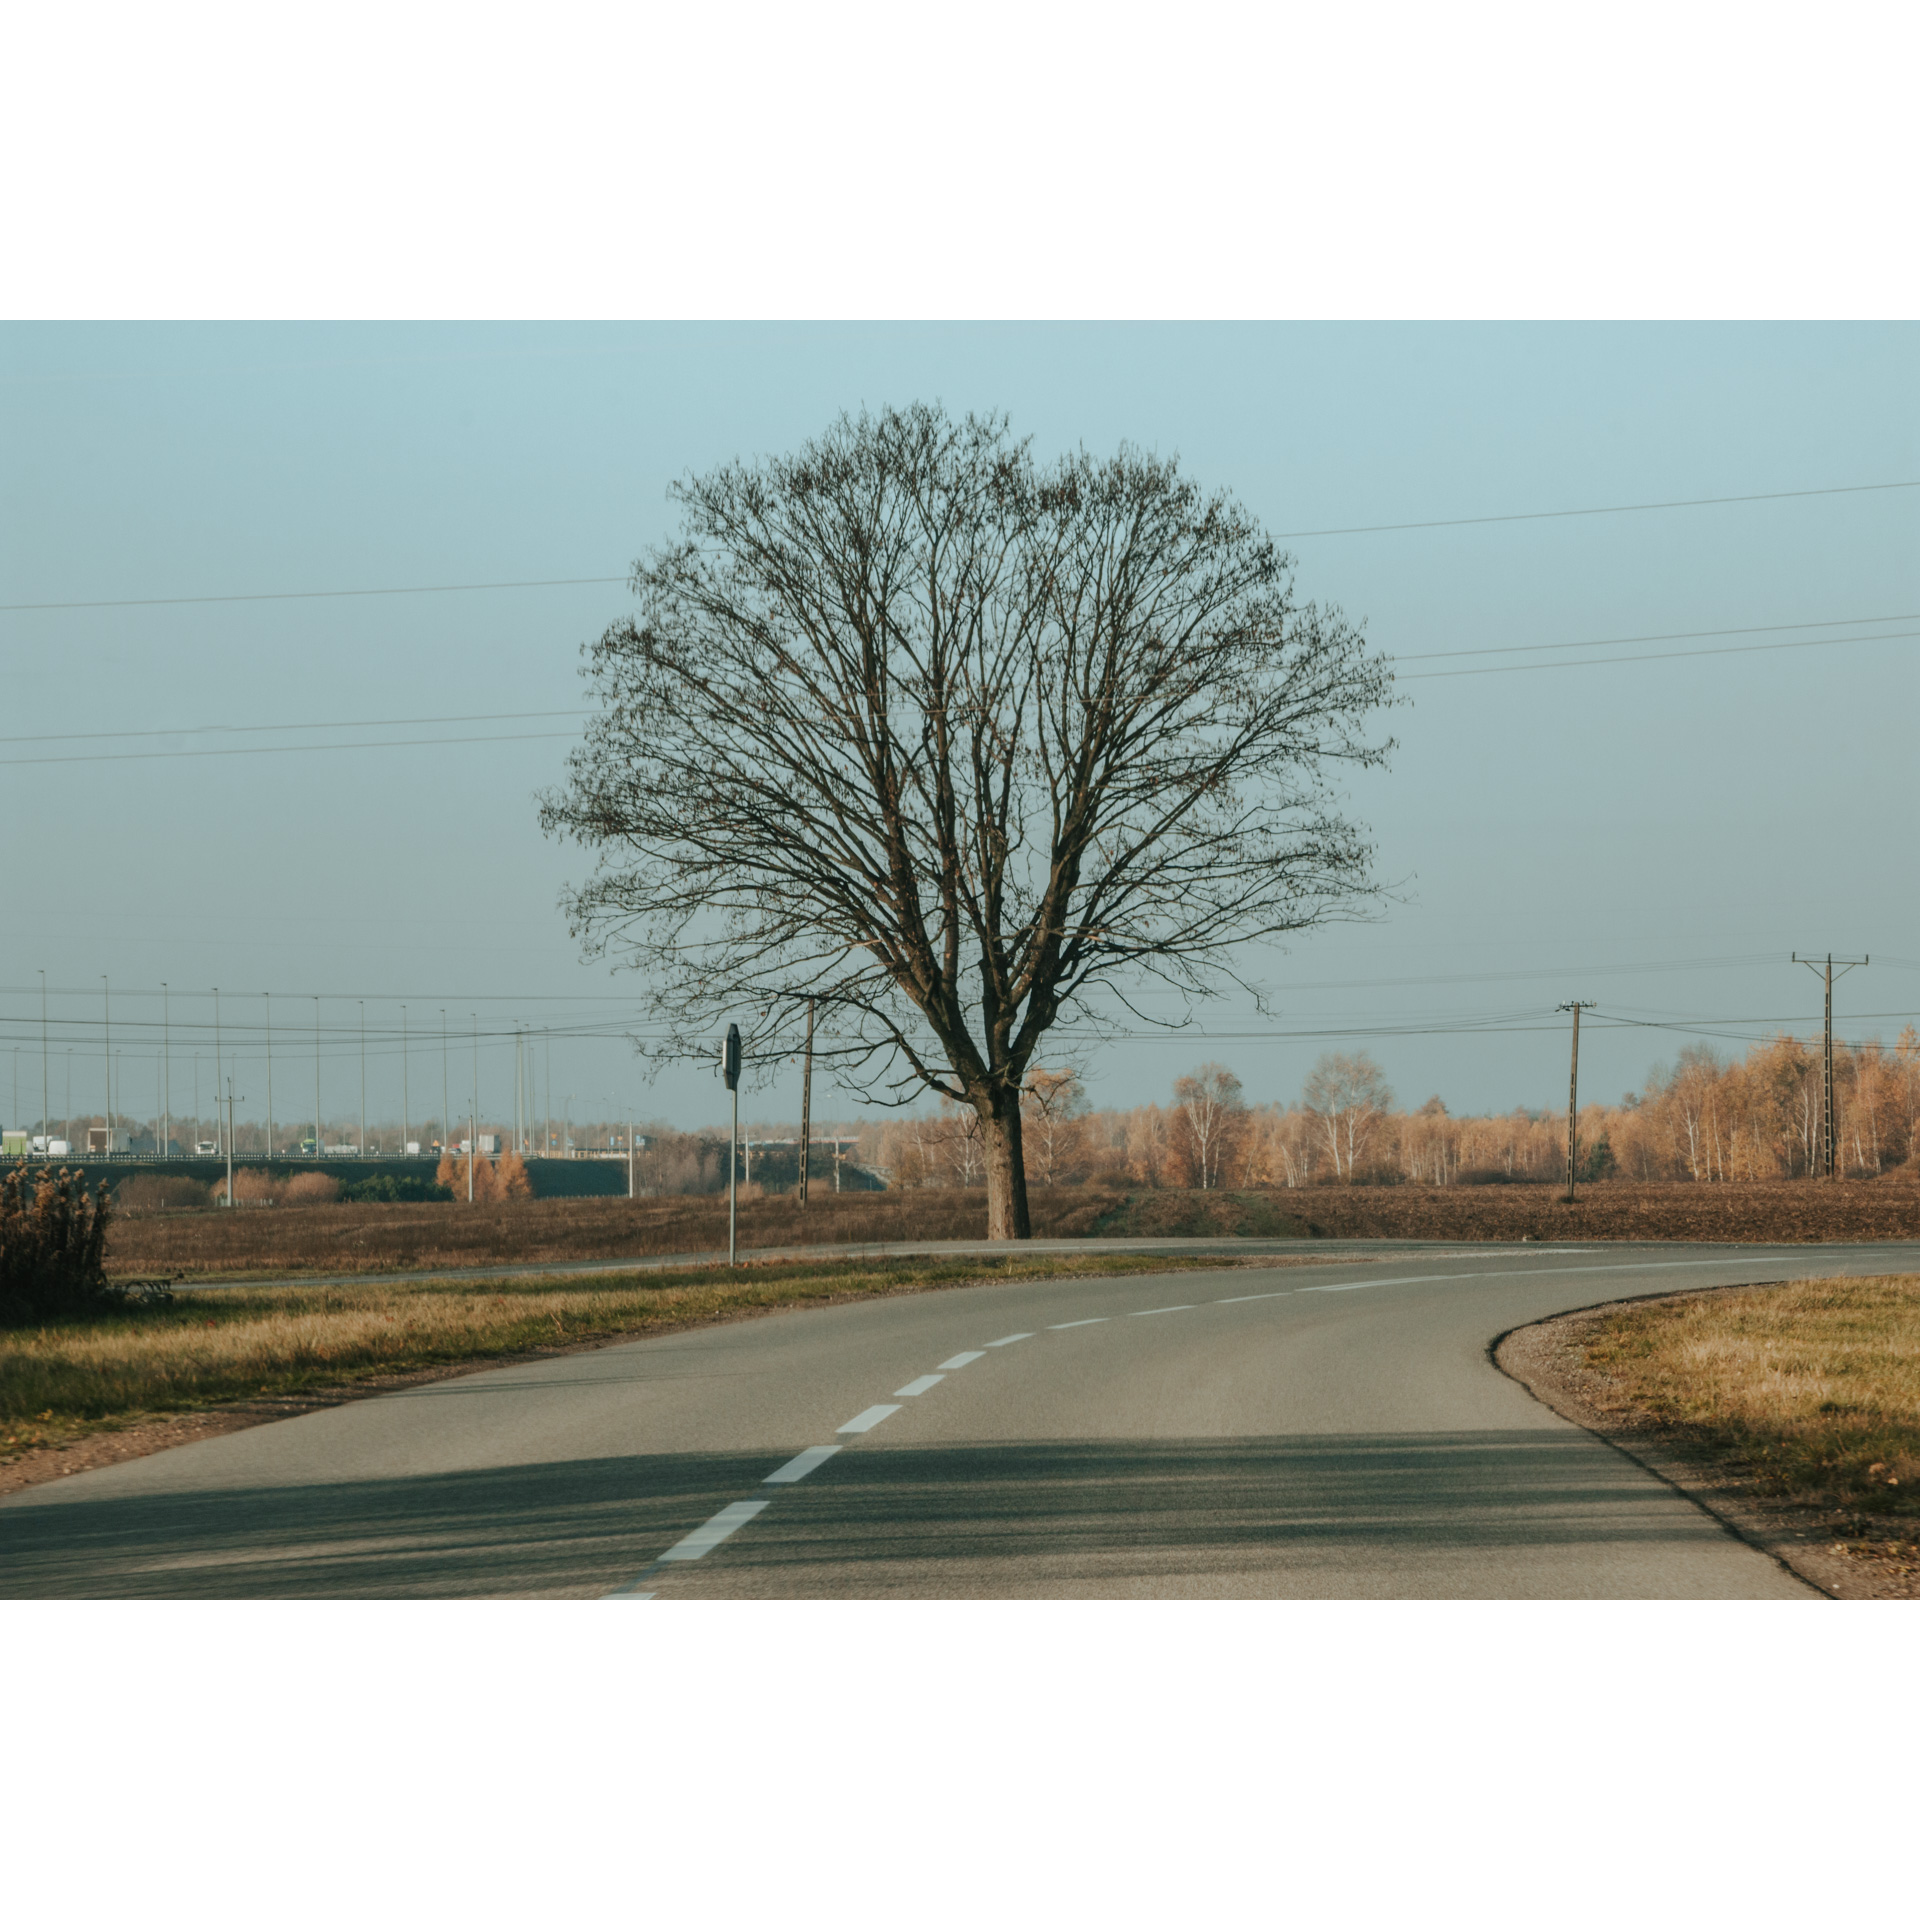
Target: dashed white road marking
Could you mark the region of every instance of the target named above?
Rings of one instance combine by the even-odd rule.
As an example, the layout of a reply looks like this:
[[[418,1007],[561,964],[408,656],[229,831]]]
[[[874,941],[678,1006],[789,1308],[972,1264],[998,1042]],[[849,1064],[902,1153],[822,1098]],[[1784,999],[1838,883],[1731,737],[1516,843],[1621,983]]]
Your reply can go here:
[[[939,1372],[922,1375],[896,1390],[896,1398],[918,1397],[941,1383],[948,1375]]]
[[[771,1502],[764,1500],[734,1502],[658,1557],[662,1561],[682,1561],[699,1559],[729,1537],[750,1519],[765,1509]]]
[[[1213,1302],[1213,1304],[1235,1304],[1290,1296],[1296,1289],[1287,1289],[1274,1292],[1262,1293],[1249,1296],[1235,1296]]]
[[[989,1349],[993,1349],[1008,1346],[1035,1336],[1031,1333],[1022,1332],[1010,1335],[986,1344]]]
[[[971,1350],[959,1353],[940,1363],[940,1371],[947,1372],[957,1370],[986,1355],[980,1350]],[[1022,1338],[1027,1336],[1015,1336],[1015,1338]]]
[[[790,1484],[801,1480],[842,1449],[836,1445],[815,1445],[805,1449],[767,1476],[763,1484]]]
[[[900,1409],[894,1402],[873,1405],[835,1430],[840,1434],[855,1434],[868,1432]]]
[[[1128,1317],[1148,1317],[1152,1315],[1183,1311],[1194,1310],[1194,1303],[1170,1306],[1156,1309],[1136,1310],[1130,1313]]]
[[[633,1601],[652,1600],[658,1597],[656,1591],[650,1589],[644,1590],[621,1589],[603,1596],[603,1598],[612,1600]]]
[[[1060,1323],[1046,1329],[1055,1331],[1068,1330],[1088,1325],[1104,1323],[1111,1316],[1097,1316],[1090,1318],[1067,1323]]]

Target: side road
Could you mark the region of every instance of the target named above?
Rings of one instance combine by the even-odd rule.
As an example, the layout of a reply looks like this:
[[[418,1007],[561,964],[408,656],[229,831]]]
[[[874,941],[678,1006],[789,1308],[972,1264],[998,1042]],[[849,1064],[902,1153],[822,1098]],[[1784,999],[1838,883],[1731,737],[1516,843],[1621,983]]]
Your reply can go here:
[[[931,1241],[879,1241],[825,1246],[797,1244],[741,1252],[742,1271],[762,1264],[840,1260],[1004,1258],[1034,1255],[1095,1258],[1108,1255],[1163,1255],[1189,1265],[1198,1257],[1375,1260],[1429,1252],[1441,1260],[1531,1253],[1670,1252],[1699,1254],[1742,1247],[1747,1243],[1689,1241],[1508,1243],[1492,1248],[1448,1240],[1175,1237],[1033,1239],[1017,1242],[976,1239]],[[279,1273],[176,1282],[176,1291],[218,1291],[238,1288],[299,1287],[507,1279],[540,1275],[589,1276],[715,1266],[715,1254],[709,1251],[637,1255],[614,1260],[476,1265],[419,1270],[284,1275]],[[1804,1245],[1785,1250],[1806,1254]]]

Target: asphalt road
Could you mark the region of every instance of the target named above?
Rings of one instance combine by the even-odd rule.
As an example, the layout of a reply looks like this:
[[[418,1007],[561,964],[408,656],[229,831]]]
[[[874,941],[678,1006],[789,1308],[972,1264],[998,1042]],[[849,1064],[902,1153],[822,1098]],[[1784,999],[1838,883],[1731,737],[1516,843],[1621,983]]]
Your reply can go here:
[[[1616,1243],[1576,1248],[1427,1248],[1355,1264],[1033,1281],[794,1312],[468,1376],[237,1433],[29,1489],[0,1502],[0,1595],[203,1597],[1522,1597],[1813,1598],[1813,1592],[1610,1446],[1566,1424],[1491,1365],[1488,1345],[1509,1327],[1583,1305],[1679,1288],[1920,1267],[1920,1246],[1637,1248]]]

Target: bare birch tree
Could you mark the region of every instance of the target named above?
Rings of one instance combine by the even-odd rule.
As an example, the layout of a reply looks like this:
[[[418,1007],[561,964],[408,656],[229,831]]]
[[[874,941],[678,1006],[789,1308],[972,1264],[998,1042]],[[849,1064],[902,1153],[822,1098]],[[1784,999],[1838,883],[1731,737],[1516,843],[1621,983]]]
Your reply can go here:
[[[1334,1052],[1320,1056],[1303,1087],[1303,1106],[1318,1118],[1328,1143],[1337,1176],[1350,1182],[1377,1126],[1391,1110],[1393,1097],[1377,1064],[1365,1052],[1347,1053]]]
[[[1028,1235],[1020,1095],[1043,1038],[1057,1026],[1100,1032],[1140,1018],[1130,992],[1149,979],[1181,990],[1184,1004],[1241,985],[1247,947],[1352,912],[1371,894],[1369,845],[1334,809],[1333,774],[1385,759],[1363,726],[1389,694],[1390,673],[1341,615],[1295,598],[1290,560],[1231,497],[1204,494],[1171,461],[1124,448],[1108,461],[1081,453],[1042,470],[1004,423],[918,406],[843,419],[790,457],[732,464],[677,485],[682,534],[634,567],[638,610],[590,646],[585,671],[597,706],[562,788],[544,797],[542,825],[598,851],[596,873],[566,895],[571,923],[588,947],[646,971],[655,1059],[705,1057],[730,1014],[749,1026],[749,1060],[791,1055],[808,1000],[818,1007],[819,1052],[871,1099],[903,1103],[931,1087],[979,1115],[993,1238]]]
[[[1204,1190],[1220,1187],[1228,1153],[1244,1120],[1244,1103],[1240,1079],[1218,1063],[1208,1061],[1195,1074],[1178,1077],[1174,1084],[1176,1108],[1186,1123],[1187,1143],[1199,1187]]]

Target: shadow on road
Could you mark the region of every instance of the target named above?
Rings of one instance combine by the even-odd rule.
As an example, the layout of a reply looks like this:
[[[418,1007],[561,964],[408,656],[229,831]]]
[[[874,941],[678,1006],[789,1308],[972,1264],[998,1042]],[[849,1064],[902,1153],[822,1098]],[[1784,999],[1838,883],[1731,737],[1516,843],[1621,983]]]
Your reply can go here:
[[[1326,1556],[1448,1557],[1656,1546],[1700,1525],[1698,1513],[1582,1433],[1503,1430],[1446,1435],[1392,1434],[849,1449],[800,1486],[766,1490],[774,1504],[706,1562],[670,1577],[697,1587],[707,1574],[752,1575],[755,1588],[813,1592],[858,1589],[860,1568],[885,1561],[896,1589],[904,1567],[947,1591],[969,1562],[1050,1561],[1105,1579],[1130,1567],[1247,1572]],[[752,1496],[781,1455],[694,1453],[602,1458],[446,1474],[230,1490],[148,1490],[0,1506],[0,1593],[8,1596],[279,1597],[433,1597],[604,1592],[729,1501]]]

